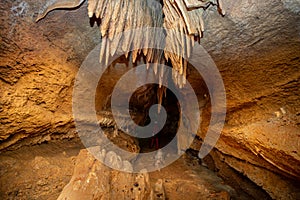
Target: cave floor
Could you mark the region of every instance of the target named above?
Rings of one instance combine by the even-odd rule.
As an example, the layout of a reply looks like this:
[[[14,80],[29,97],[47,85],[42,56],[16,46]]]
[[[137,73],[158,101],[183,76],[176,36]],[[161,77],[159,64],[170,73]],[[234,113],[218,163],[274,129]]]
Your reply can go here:
[[[235,196],[234,191],[232,188],[224,183],[221,178],[217,177],[215,173],[200,165],[199,160],[193,156],[185,154],[185,155],[167,167],[162,169],[159,171],[155,171],[150,173],[150,180],[155,182],[159,179],[163,179],[164,182],[165,192],[168,199],[232,199],[229,197]]]
[[[3,152],[0,153],[0,199],[56,199],[59,195],[65,185],[70,181],[75,163],[76,157],[81,149],[85,147],[78,141],[56,141],[54,142],[45,143],[38,145],[20,147],[22,148],[16,150]]]
[[[27,146],[16,150],[3,152],[0,153],[0,199],[57,199],[64,187],[71,179],[73,172],[76,158],[80,150],[85,147],[78,141],[73,139],[68,141],[55,141],[33,146]],[[149,173],[150,177],[150,182],[154,185],[160,178],[163,182],[164,188],[167,199],[230,199],[235,193],[233,189],[227,185],[213,172],[202,166],[197,158],[189,154],[186,154],[169,166],[158,171]]]

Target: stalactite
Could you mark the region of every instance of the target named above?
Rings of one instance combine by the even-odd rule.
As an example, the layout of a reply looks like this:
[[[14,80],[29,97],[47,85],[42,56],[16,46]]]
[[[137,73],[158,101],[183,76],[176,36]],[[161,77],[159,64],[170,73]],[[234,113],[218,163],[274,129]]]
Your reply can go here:
[[[90,18],[93,17],[94,14],[97,6],[98,2],[97,0],[89,0],[88,3],[88,15]]]
[[[179,88],[183,87],[186,81],[186,73],[187,63],[194,45],[194,40],[200,41],[204,27],[202,16],[204,9],[211,5],[217,5],[220,12],[224,15],[225,13],[223,6],[222,0],[163,0],[163,6],[156,0],[88,0],[88,16],[91,17],[95,16],[101,20],[100,29],[102,40],[99,61],[107,65],[110,57],[116,53],[117,47],[121,47],[127,59],[129,53],[134,64],[141,53],[145,56],[148,68],[149,63],[154,63],[153,69],[159,80],[159,87],[160,89],[164,78],[164,72],[158,69],[158,64],[170,60],[172,64],[173,70],[172,75],[174,82]],[[73,8],[79,6],[85,0],[51,0],[39,14],[37,21],[43,18],[49,11],[59,8]],[[141,27],[158,27],[168,29],[165,41],[166,46],[163,57],[160,49],[154,48],[159,44],[154,40],[161,37],[154,31],[148,31],[142,35],[135,35],[136,31],[130,31]],[[161,103],[165,91],[166,90],[158,89],[158,98]],[[124,31],[129,31],[129,33],[121,37],[117,35]],[[129,52],[131,48],[133,51]]]
[[[201,1],[195,0],[164,0],[163,3],[164,3],[163,10],[165,16],[164,21],[164,27],[169,30],[168,34],[166,39],[167,49],[172,52],[176,52],[176,56],[166,51],[165,52],[165,58],[166,60],[170,59],[172,64],[173,69],[173,78],[174,82],[179,88],[183,87],[186,82],[186,70],[188,59],[191,55],[191,51],[194,45],[194,40],[200,41],[200,39],[204,30],[204,23],[202,17],[203,12],[205,8],[212,4],[221,6],[219,8],[224,15],[224,12],[221,0],[218,1],[214,0],[205,0]],[[187,34],[190,37],[186,37]]]
[[[164,95],[166,92],[166,87],[159,87],[157,90],[158,105],[158,113],[160,113],[161,109],[161,107]]]

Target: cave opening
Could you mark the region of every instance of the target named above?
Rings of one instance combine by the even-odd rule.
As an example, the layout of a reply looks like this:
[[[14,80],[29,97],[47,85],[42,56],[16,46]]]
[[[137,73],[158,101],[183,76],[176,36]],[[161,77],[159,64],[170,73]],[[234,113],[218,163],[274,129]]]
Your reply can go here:
[[[180,116],[180,108],[178,100],[172,91],[166,88],[166,95],[162,102],[162,107],[166,110],[167,118],[165,123],[160,131],[153,130],[153,137],[143,138],[138,138],[139,144],[142,152],[150,152],[164,147],[170,143],[175,137],[176,141],[176,135],[178,127]],[[144,126],[148,125],[152,121],[148,113],[150,108],[146,108],[145,110],[140,109],[143,105],[134,104],[135,100],[131,99],[130,104],[130,110],[131,112],[137,109],[145,115],[145,119],[142,124],[137,125]],[[153,120],[156,120],[157,123],[159,123],[160,116],[160,112],[156,109],[156,114]],[[157,84],[152,87],[150,86],[154,91],[155,94],[159,87]],[[149,107],[150,107],[154,104],[158,103],[157,95],[154,102]],[[133,94],[132,99],[135,95]],[[156,135],[154,132],[157,132]],[[143,133],[138,133],[141,134]]]
[[[131,93],[129,99],[124,101],[129,101],[129,109],[130,116],[125,117],[123,124],[124,125],[123,130],[119,129],[120,127],[110,124],[109,130],[109,134],[113,134],[115,128],[123,134],[127,134],[129,137],[134,136],[140,152],[153,152],[166,146],[174,139],[174,140],[178,147],[178,139],[176,135],[180,124],[180,120],[182,120],[186,132],[191,123],[185,116],[182,116],[180,104],[176,96],[171,90],[164,86],[159,87],[159,84],[146,84],[135,89],[133,93],[128,89],[128,85],[135,85],[139,80],[139,76],[143,77],[145,74],[137,74],[137,76],[132,78],[131,80],[122,86],[119,97],[117,98],[124,99],[124,94]],[[99,81],[95,97],[96,109],[98,114],[102,112],[102,111],[111,113],[111,103],[112,93],[118,81],[125,74],[130,70],[137,68],[138,63],[131,65],[126,57],[122,56],[109,66]],[[187,81],[191,83],[192,88],[198,88],[194,91],[197,98],[200,111],[200,127],[198,127],[198,132],[191,133],[198,138],[198,140],[204,137],[210,120],[210,101],[208,93],[208,89],[201,75],[190,63],[188,63],[187,74]],[[139,134],[144,135],[138,128],[133,130],[128,126],[126,121],[130,120],[140,127],[145,127],[151,123],[151,118],[149,115],[149,111],[152,106],[159,104],[166,110],[167,118],[162,128],[158,133],[146,138],[138,137]],[[187,90],[179,89],[172,80],[169,80],[168,85],[176,89],[180,96],[188,96]],[[158,90],[162,89],[166,91],[161,101],[159,101]],[[160,114],[157,108],[156,110],[156,114],[153,120],[158,119]],[[147,70],[146,74],[151,76],[152,71]],[[132,136],[130,132],[125,132],[129,130],[133,132]],[[106,124],[101,128],[107,128]],[[171,66],[171,62],[166,64]],[[138,60],[143,60],[142,58],[138,58]],[[174,149],[175,153],[178,149]],[[187,105],[190,102],[186,101]],[[101,115],[98,119],[101,120]],[[108,116],[112,118],[115,116]],[[189,112],[193,112],[191,109]],[[149,130],[154,132],[154,130]]]

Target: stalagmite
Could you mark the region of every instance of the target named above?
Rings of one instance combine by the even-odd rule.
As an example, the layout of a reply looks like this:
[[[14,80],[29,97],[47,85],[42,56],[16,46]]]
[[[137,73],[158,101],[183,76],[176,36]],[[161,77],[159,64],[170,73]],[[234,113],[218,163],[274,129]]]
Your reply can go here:
[[[111,151],[109,151],[106,155],[104,160],[104,164],[105,163],[109,166],[111,166],[116,169],[121,169],[121,168],[123,164],[122,160],[115,152]]]
[[[164,155],[161,149],[159,149],[156,154],[155,157],[155,164],[154,164],[156,168],[160,168],[164,165],[165,161]]]
[[[133,167],[131,163],[129,161],[125,160],[124,162],[123,160],[123,165],[122,169],[123,171],[132,172],[133,171]]]
[[[164,188],[164,184],[163,186],[164,180],[162,179],[158,179],[154,186],[153,194],[154,198],[152,199],[158,199],[165,200],[166,198],[165,190]]]

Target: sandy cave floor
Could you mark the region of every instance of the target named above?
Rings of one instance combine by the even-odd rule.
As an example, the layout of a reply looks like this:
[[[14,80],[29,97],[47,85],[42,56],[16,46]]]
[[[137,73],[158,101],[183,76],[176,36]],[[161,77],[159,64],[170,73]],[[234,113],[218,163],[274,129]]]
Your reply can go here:
[[[17,150],[2,152],[0,154],[0,199],[56,199],[59,195],[64,187],[70,180],[72,176],[76,158],[80,150],[84,148],[80,141],[74,140],[68,141],[55,141],[33,146],[23,147]],[[215,173],[202,166],[199,160],[190,154],[186,154],[171,165],[161,170],[150,173],[150,181],[154,183],[159,179],[163,180],[167,199],[184,199],[188,197],[190,199],[230,199],[230,196],[234,196],[234,190],[223,182]]]

